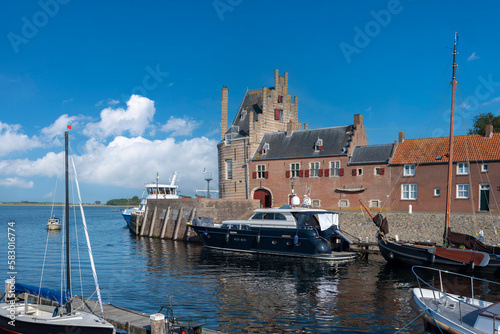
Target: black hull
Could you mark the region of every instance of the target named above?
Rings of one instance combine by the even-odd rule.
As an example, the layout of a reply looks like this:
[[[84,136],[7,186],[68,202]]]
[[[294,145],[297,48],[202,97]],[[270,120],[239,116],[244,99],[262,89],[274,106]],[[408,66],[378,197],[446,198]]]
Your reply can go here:
[[[0,333],[39,334],[65,334],[69,333],[90,334],[115,334],[115,328],[106,328],[90,326],[74,326],[59,324],[45,324],[44,321],[38,321],[28,322],[17,319],[14,320],[15,327],[9,324],[11,319],[0,315]]]
[[[406,244],[398,243],[386,240],[379,233],[378,240],[378,244],[381,254],[387,262],[398,265],[409,266],[417,265],[444,269],[467,273],[494,274],[500,274],[500,257],[492,255],[487,266],[478,266],[471,263],[466,263],[444,258],[429,252],[429,248]]]
[[[332,251],[330,244],[331,241],[319,236],[317,231],[313,228],[305,229],[277,228],[253,228],[242,230],[227,229],[223,228],[198,226],[192,225],[193,228],[202,241],[205,247],[215,249],[244,252],[278,255],[301,257],[310,257],[334,260],[349,260],[355,258],[356,253],[350,252],[343,252],[341,247],[339,247],[339,252]]]

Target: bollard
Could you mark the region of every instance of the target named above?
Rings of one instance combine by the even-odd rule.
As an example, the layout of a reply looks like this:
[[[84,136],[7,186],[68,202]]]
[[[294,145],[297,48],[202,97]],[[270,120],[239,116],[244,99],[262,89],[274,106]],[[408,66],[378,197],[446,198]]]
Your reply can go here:
[[[165,318],[164,314],[158,313],[151,315],[150,316],[151,334],[164,334],[165,332]]]
[[[412,205],[409,205],[408,213],[411,214],[412,214]]]

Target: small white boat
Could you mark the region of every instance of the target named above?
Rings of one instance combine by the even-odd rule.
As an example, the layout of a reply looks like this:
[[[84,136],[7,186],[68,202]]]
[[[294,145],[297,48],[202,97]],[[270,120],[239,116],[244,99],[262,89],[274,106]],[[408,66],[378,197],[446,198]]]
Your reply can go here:
[[[486,300],[490,291],[500,291],[500,283],[438,269],[419,266],[414,266],[412,270],[417,279],[419,287],[413,289],[413,295],[409,304],[416,313],[424,315],[424,323],[427,330],[439,328],[437,332],[452,333],[485,333],[496,334],[500,332],[500,302]],[[420,276],[432,274],[434,284],[430,284]],[[480,290],[488,292],[485,297],[477,298]]]
[[[49,230],[60,230],[61,228],[60,218],[52,217],[48,219],[47,228]]]

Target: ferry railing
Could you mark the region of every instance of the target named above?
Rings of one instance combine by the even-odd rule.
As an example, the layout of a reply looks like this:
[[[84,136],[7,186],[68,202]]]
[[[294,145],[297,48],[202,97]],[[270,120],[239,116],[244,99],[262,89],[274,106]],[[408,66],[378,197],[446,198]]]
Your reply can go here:
[[[466,304],[476,309],[484,312],[490,314],[493,320],[493,333],[497,330],[496,321],[500,316],[499,314],[484,310],[484,304],[483,307],[475,305],[474,282],[478,281],[494,285],[500,287],[500,283],[485,279],[466,275],[436,268],[421,266],[413,266],[412,271],[416,278],[422,298],[423,298],[422,284],[432,290],[434,302],[436,307],[435,311],[439,312],[439,305],[443,304],[442,300],[444,300],[444,306],[449,300],[453,300],[458,303],[460,323],[463,324],[462,308],[462,304]],[[460,296],[458,298],[452,295],[452,292],[449,293],[444,291],[443,278],[443,274],[461,277],[470,280],[471,290],[471,297]],[[415,269],[422,269],[428,271],[438,272],[439,278],[439,289],[426,281],[416,273]],[[435,296],[437,292],[438,297]],[[469,297],[469,303],[467,300]],[[429,308],[431,307],[425,305]]]

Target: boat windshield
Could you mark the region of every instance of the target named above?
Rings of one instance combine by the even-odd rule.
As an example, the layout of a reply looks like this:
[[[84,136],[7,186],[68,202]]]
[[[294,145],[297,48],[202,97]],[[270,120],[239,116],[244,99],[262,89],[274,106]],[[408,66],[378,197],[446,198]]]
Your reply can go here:
[[[335,213],[327,212],[323,213],[305,212],[303,213],[299,212],[294,214],[297,221],[297,226],[309,226],[316,227],[320,226],[321,230],[325,230],[329,228],[334,225],[338,226],[338,215]]]
[[[286,220],[286,218],[284,214],[277,212],[258,212],[252,216],[251,219],[254,220]]]
[[[238,230],[250,230],[250,228],[248,225],[242,224],[223,224],[222,223],[221,228],[225,229]]]

